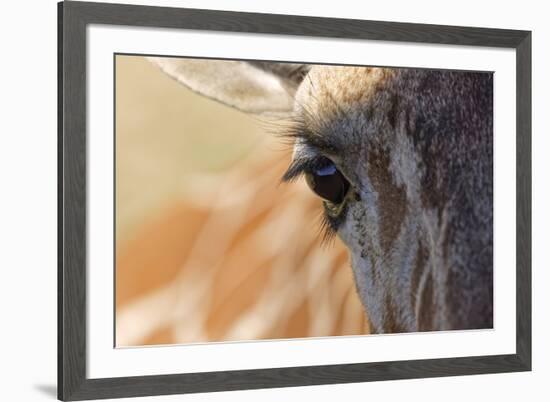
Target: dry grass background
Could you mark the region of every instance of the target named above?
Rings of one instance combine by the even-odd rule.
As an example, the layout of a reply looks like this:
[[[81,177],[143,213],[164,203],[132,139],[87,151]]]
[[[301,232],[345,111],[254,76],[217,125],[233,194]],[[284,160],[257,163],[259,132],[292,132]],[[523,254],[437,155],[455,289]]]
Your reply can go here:
[[[355,291],[346,251],[338,239],[328,247],[320,247],[317,224],[321,203],[302,182],[279,185],[279,179],[289,163],[291,149],[265,130],[265,124],[252,117],[196,95],[169,78],[143,58],[134,56],[117,56],[116,70],[116,345],[124,346],[362,334],[368,333],[368,325]]]

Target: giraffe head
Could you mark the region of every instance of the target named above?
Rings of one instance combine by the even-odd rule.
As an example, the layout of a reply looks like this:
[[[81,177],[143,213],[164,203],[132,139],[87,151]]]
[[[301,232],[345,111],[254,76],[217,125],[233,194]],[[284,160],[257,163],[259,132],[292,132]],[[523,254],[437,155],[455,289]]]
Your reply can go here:
[[[151,58],[168,74],[199,93],[249,113],[283,116],[290,122],[283,133],[294,141],[294,157],[283,179],[293,180],[303,176],[310,187],[323,201],[325,236],[338,235],[349,250],[357,291],[368,315],[372,331],[377,333],[479,328],[492,328],[493,279],[492,259],[492,75],[488,73],[311,65],[255,62]]]

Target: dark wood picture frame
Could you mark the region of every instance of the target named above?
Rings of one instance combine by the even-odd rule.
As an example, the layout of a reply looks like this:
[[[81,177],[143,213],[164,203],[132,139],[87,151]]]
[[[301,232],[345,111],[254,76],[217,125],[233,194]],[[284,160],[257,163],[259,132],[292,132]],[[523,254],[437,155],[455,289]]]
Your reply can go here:
[[[525,371],[531,370],[531,31],[525,31],[309,17],[128,5],[76,2],[60,2],[58,6],[58,271],[58,398],[62,400],[76,400],[204,392],[402,379]],[[516,205],[516,242],[516,354],[384,362],[228,371],[114,378],[89,379],[86,375],[86,183],[87,168],[86,141],[86,27],[90,24],[99,24],[290,35],[509,48],[516,50],[516,142],[517,146]]]

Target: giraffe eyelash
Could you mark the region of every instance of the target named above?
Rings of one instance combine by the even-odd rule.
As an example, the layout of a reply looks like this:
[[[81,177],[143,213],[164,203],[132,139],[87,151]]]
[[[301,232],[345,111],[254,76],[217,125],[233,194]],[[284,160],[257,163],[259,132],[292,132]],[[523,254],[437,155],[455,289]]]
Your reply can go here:
[[[323,207],[323,210],[320,215],[319,218],[318,228],[322,246],[328,246],[332,244],[336,236],[339,224],[335,219],[327,215],[327,214]]]
[[[297,179],[305,173],[314,171],[316,169],[323,167],[323,162],[326,158],[321,155],[305,158],[297,158],[293,160],[287,170],[282,177],[282,182],[291,182]]]

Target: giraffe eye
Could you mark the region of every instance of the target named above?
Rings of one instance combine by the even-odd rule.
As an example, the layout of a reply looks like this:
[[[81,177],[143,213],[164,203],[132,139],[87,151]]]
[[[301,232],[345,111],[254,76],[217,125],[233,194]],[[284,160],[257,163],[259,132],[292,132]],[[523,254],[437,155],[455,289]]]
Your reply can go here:
[[[349,182],[336,167],[332,161],[327,158],[322,157],[318,161],[315,168],[309,169],[305,174],[306,181],[311,190],[320,197],[334,204],[340,204],[344,200],[349,188]]]

